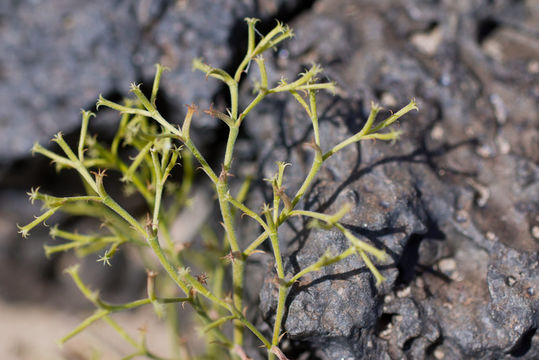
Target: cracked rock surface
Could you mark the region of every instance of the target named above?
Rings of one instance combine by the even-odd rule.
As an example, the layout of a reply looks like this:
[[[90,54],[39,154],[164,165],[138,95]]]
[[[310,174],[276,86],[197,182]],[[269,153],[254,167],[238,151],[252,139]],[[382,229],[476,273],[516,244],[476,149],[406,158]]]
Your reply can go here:
[[[533,69],[534,55],[510,50],[528,41],[538,44],[530,30],[531,3],[520,3],[521,9],[500,1],[490,5],[479,2],[433,4],[406,2],[343,1],[338,9],[329,1],[319,1],[313,11],[300,16],[291,24],[297,34],[295,41],[284,47],[274,59],[274,70],[286,71],[289,80],[313,59],[321,60],[327,74],[342,87],[335,97],[323,96],[319,106],[323,151],[359,130],[367,115],[371,99],[394,111],[415,96],[421,112],[407,115],[399,127],[405,134],[396,145],[367,142],[347,149],[327,162],[303,207],[333,214],[347,201],[355,207],[342,221],[350,230],[387,251],[392,260],[379,266],[387,281],[377,288],[361,259],[352,257],[305,277],[290,293],[284,326],[291,345],[308,343],[320,358],[463,359],[521,358],[532,359],[539,356],[536,331],[539,319],[539,285],[538,240],[533,231],[538,222],[537,111],[537,74]],[[259,149],[260,169],[266,177],[273,173],[277,159],[295,164],[287,170],[291,196],[309,167],[312,156],[309,151],[295,145],[310,141],[309,121],[294,101],[284,97],[259,108],[255,122],[245,122],[253,140],[272,139]],[[329,248],[335,254],[347,248],[347,241],[337,233],[305,229],[306,222],[283,228],[280,237],[287,248],[286,267],[290,275],[309,265]],[[267,320],[272,319],[276,304],[275,273],[269,274],[260,295],[261,309]],[[510,46],[507,33],[517,31],[522,37]],[[523,21],[515,28],[510,16],[521,16]],[[273,109],[282,109],[279,121]]]

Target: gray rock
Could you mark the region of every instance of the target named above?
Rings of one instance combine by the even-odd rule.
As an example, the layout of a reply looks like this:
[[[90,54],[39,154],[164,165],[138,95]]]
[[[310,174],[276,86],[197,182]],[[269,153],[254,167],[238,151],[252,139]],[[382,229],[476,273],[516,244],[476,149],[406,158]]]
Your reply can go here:
[[[171,121],[178,121],[183,118],[185,104],[196,103],[206,109],[223,87],[216,80],[206,81],[204,75],[192,72],[191,63],[194,58],[201,57],[214,66],[226,68],[234,59],[244,42],[244,16],[272,18],[280,14],[286,17],[310,5],[311,1],[304,3],[297,1],[216,1],[200,0],[194,1],[148,0],[90,1],[26,1],[4,1],[0,6],[0,137],[0,164],[5,164],[27,155],[34,142],[46,143],[57,131],[70,132],[76,130],[80,123],[79,109],[92,109],[100,93],[118,100],[127,95],[131,82],[143,82],[150,87],[154,74],[154,64],[161,63],[172,70],[164,76],[161,91],[161,110],[167,113]],[[193,126],[216,128],[216,120],[201,116]]]
[[[0,87],[0,161],[5,162],[26,155],[35,141],[46,142],[58,131],[69,132],[80,124],[79,109],[93,107],[99,93],[110,94],[116,92],[126,93],[130,82],[136,79],[130,56],[140,36],[140,30],[136,22],[130,16],[130,3],[126,1],[117,2],[101,1],[92,2],[82,1],[23,1],[11,2],[3,2],[0,14],[2,21],[0,36],[0,72],[3,81]]]
[[[536,113],[536,94],[514,57],[502,68],[488,57],[479,38],[476,42],[472,30],[481,32],[482,19],[491,15],[502,23],[507,20],[508,1],[491,6],[481,3],[417,6],[405,1],[398,4],[343,1],[338,9],[329,1],[320,1],[314,10],[292,23],[297,35],[295,43],[285,49],[289,80],[309,59],[321,59],[328,75],[336,78],[343,89],[332,99],[320,94],[321,129],[323,150],[357,131],[366,115],[371,98],[395,110],[409,98],[415,96],[422,111],[407,116],[400,126],[406,135],[395,145],[367,143],[349,148],[328,161],[302,207],[332,214],[346,200],[355,206],[343,220],[345,225],[390,254],[392,261],[379,267],[388,280],[377,290],[363,263],[354,257],[306,277],[289,295],[284,329],[290,339],[321,349],[325,358],[407,358],[482,359],[522,357],[528,359],[537,358],[537,253],[539,245],[532,235],[539,202],[536,154],[530,141],[538,135],[528,115]],[[258,149],[264,177],[274,172],[274,160],[286,161],[295,165],[287,169],[287,192],[292,195],[310,166],[311,155],[296,145],[310,141],[309,122],[297,104],[283,97],[272,101],[251,116],[256,122],[245,121],[249,135],[257,141],[271,139]],[[315,261],[327,249],[344,250],[348,243],[333,232],[303,231],[305,224],[297,221],[280,231],[289,276]],[[441,41],[429,56],[406,41],[416,33],[431,33],[428,24],[442,33]],[[274,274],[269,275],[260,295],[261,311],[271,323],[276,306]],[[282,59],[277,58],[272,68],[279,69]],[[381,351],[375,354],[369,351],[369,345]],[[496,94],[504,99],[496,106]],[[516,9],[513,16],[523,16]],[[511,77],[514,83],[502,81]],[[518,61],[533,61],[525,57]]]

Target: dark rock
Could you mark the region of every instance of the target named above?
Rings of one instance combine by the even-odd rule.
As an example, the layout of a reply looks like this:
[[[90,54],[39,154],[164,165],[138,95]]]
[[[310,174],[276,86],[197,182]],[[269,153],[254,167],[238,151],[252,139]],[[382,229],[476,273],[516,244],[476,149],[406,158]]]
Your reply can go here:
[[[130,1],[115,2],[101,1],[92,2],[82,1],[35,2],[31,1],[3,2],[0,13],[2,30],[0,34],[0,71],[2,82],[0,89],[0,161],[4,163],[22,156],[26,156],[35,141],[48,142],[54,133],[60,131],[69,132],[80,124],[79,109],[93,106],[99,94],[126,93],[130,82],[135,80],[136,76],[131,61],[131,55],[140,36],[140,30],[130,13]]]
[[[297,41],[282,50],[287,52],[287,79],[312,59],[321,59],[330,77],[336,78],[342,88],[332,100],[320,94],[322,146],[325,150],[359,129],[371,98],[395,110],[415,96],[422,111],[407,116],[399,125],[406,135],[395,145],[366,143],[348,149],[328,160],[302,207],[332,214],[347,200],[355,205],[342,223],[387,252],[393,261],[378,266],[388,280],[377,289],[363,263],[355,257],[307,276],[289,295],[284,329],[290,339],[322,349],[325,358],[412,358],[478,359],[509,358],[516,354],[530,360],[538,355],[534,345],[539,305],[537,301],[537,242],[532,236],[539,200],[536,155],[530,142],[538,134],[529,115],[537,112],[533,86],[517,64],[500,67],[471,36],[472,27],[487,15],[506,20],[509,2],[456,4],[450,7],[428,4],[419,9],[410,3],[362,2],[343,1],[337,9],[331,1],[320,1],[314,10],[293,22]],[[287,192],[292,195],[310,166],[312,155],[296,146],[311,139],[308,120],[293,100],[282,98],[270,100],[245,122],[249,135],[262,144],[259,149],[264,177],[275,173],[274,160],[293,163],[287,170]],[[279,235],[287,254],[285,260],[289,276],[312,263],[329,247],[336,253],[345,249],[348,243],[334,232],[304,231],[305,222],[295,221],[292,226],[283,226]],[[270,274],[261,293],[261,311],[271,321],[275,307],[275,282]],[[419,32],[439,42],[428,49],[406,42]],[[367,344],[385,350],[371,357]],[[437,40],[432,38],[433,27],[443,35]],[[282,60],[276,56],[273,68],[278,69]],[[521,61],[534,61],[523,53]]]
[[[206,81],[204,74],[192,72],[191,61],[199,56],[216,67],[227,67],[245,42],[242,31],[242,38],[235,38],[235,29],[245,29],[243,18],[249,16],[270,19],[280,15],[287,17],[311,5],[312,1],[303,2],[297,1],[172,1],[168,0],[148,1],[121,0],[117,1],[6,1],[0,7],[0,166],[27,155],[34,142],[47,143],[53,134],[61,130],[68,133],[75,130],[80,124],[79,108],[93,108],[99,94],[119,99],[127,95],[130,82],[143,82],[150,87],[154,74],[154,64],[161,63],[172,70],[163,77],[161,108],[173,122],[183,118],[185,104],[196,103],[206,109],[222,88],[222,84],[214,80]],[[201,116],[193,126],[215,127],[217,121]]]

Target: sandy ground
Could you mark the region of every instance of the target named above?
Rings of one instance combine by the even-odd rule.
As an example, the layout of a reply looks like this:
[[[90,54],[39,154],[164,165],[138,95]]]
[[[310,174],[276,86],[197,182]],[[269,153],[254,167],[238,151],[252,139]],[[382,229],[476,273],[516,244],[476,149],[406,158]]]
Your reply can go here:
[[[12,360],[95,359],[119,359],[133,352],[133,348],[115,332],[112,328],[102,321],[93,324],[87,330],[71,339],[61,348],[56,342],[77,326],[89,313],[76,313],[70,314],[54,309],[45,309],[22,304],[13,304],[0,302],[0,358]],[[136,329],[147,328],[147,346],[157,354],[165,356],[170,354],[170,338],[163,323],[159,322],[150,306],[136,312],[115,314],[114,318],[128,330],[130,335],[136,338],[140,338],[140,332]],[[141,356],[134,359],[142,359]]]

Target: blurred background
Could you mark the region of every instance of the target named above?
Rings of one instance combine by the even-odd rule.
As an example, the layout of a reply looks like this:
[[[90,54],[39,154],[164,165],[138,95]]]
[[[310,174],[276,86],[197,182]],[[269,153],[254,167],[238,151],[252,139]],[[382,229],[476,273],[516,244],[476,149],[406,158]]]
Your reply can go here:
[[[46,158],[29,154],[35,141],[54,150],[49,140],[60,130],[70,142],[77,140],[81,109],[95,110],[95,102],[99,94],[116,102],[127,95],[130,82],[151,84],[157,62],[172,69],[163,76],[159,100],[160,110],[170,122],[179,122],[185,114],[184,104],[197,103],[202,110],[212,103],[226,107],[226,93],[220,84],[190,70],[193,58],[202,57],[209,64],[229,70],[237,66],[244,54],[246,33],[244,17],[256,17],[262,20],[257,28],[262,34],[273,27],[276,19],[290,24],[297,37],[267,56],[275,70],[297,73],[311,61],[321,62],[329,79],[339,83],[338,100],[368,104],[372,99],[393,110],[415,96],[422,108],[419,122],[404,128],[411,133],[409,141],[419,141],[418,150],[437,176],[452,175],[440,181],[470,190],[473,205],[467,215],[483,234],[494,234],[497,241],[527,255],[539,251],[538,183],[539,137],[539,2],[534,0],[302,0],[0,0],[0,357],[6,359],[115,359],[128,352],[129,346],[112,338],[105,325],[97,325],[59,349],[55,342],[78,324],[92,309],[62,270],[77,259],[71,253],[45,258],[43,245],[52,242],[45,227],[36,228],[28,239],[22,239],[15,224],[26,224],[41,211],[28,201],[27,192],[38,185],[45,194],[66,195],[83,191],[76,176],[67,172],[56,173]],[[84,277],[113,302],[145,296],[145,270],[124,252],[114,258],[113,270],[96,262],[94,258],[83,259]],[[166,333],[150,310],[121,315],[131,329],[147,327],[150,344],[162,349],[170,346]],[[218,152],[223,129],[210,117],[199,116],[193,124],[196,138],[201,147]],[[534,315],[517,337],[524,344],[513,353],[530,359],[537,353],[537,294],[529,304]],[[101,111],[89,129],[101,139],[111,139],[119,118],[113,112]],[[82,218],[58,217],[49,221],[74,228],[89,226]],[[242,139],[248,148],[265,137],[258,128],[249,130]],[[465,205],[450,204],[458,213]],[[247,94],[249,85],[245,80],[242,91]],[[196,209],[208,215],[208,209]]]

